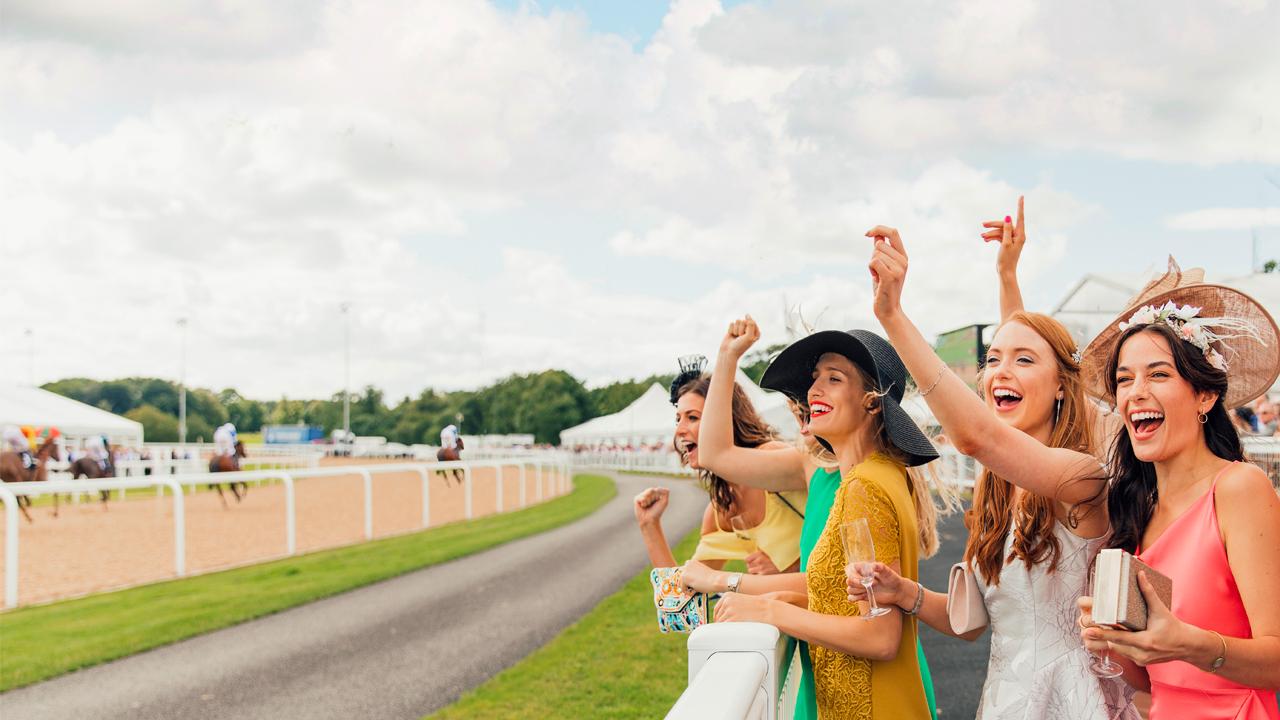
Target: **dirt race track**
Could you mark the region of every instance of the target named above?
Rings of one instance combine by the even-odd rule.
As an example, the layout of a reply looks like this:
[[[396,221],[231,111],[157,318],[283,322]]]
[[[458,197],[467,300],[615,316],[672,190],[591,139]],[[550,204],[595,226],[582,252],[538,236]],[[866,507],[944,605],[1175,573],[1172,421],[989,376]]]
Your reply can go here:
[[[173,496],[152,497],[147,490],[120,502],[114,496],[105,512],[96,499],[63,506],[58,518],[48,506],[31,508],[33,524],[19,518],[19,605],[24,605],[174,578]],[[225,510],[216,492],[202,491],[185,495],[186,563],[188,575],[282,557],[286,552],[285,491],[280,483],[252,486],[239,505],[227,492],[229,506]],[[358,474],[301,479],[295,481],[297,552],[301,553],[364,541],[363,481]],[[375,539],[421,529],[422,481],[419,472],[373,474],[373,532]],[[432,473],[429,483],[430,525],[435,526],[464,519],[465,492],[455,483]],[[495,513],[498,478],[494,467],[473,470],[473,517]],[[503,509],[510,510],[520,507],[519,469],[512,466],[503,468]],[[532,466],[526,470],[525,494],[528,505],[538,502],[537,474]],[[559,484],[550,469],[544,475],[544,499],[550,498]],[[0,549],[4,542],[4,518],[0,514]],[[4,555],[0,551],[0,577],[4,569]],[[360,465],[371,466],[376,462],[360,461]]]

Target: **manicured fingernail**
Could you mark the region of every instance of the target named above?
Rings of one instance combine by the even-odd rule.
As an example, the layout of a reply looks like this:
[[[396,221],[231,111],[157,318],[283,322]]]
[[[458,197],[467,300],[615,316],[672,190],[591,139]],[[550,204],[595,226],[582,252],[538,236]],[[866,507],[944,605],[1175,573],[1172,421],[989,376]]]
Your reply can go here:
[[[1005,224],[1006,223],[1010,223],[1011,221],[1011,216],[1006,215],[1004,219]]]

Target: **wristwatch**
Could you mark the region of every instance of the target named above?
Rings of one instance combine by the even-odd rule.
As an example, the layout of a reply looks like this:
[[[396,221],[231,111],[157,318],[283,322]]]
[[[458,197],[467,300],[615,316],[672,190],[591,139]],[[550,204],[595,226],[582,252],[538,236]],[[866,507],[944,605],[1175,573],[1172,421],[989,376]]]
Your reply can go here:
[[[735,573],[728,576],[726,583],[727,592],[738,592],[739,584],[742,577],[742,573]]]

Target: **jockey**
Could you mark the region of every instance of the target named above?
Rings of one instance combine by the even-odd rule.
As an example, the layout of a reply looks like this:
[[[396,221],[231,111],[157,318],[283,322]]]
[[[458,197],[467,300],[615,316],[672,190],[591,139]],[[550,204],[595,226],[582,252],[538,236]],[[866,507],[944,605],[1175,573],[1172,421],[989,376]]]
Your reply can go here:
[[[234,456],[235,452],[236,434],[235,426],[229,422],[214,430],[215,455],[226,456]]]
[[[104,437],[100,435],[95,435],[87,438],[85,442],[85,448],[86,456],[97,462],[101,469],[105,472],[108,466],[108,451]]]
[[[8,425],[3,429],[2,438],[4,448],[20,455],[22,459],[22,465],[24,469],[29,469],[34,466],[35,462],[31,452],[31,445],[27,435],[16,426]]]
[[[451,423],[441,431],[441,447],[444,449],[458,449],[460,439],[457,427]]]

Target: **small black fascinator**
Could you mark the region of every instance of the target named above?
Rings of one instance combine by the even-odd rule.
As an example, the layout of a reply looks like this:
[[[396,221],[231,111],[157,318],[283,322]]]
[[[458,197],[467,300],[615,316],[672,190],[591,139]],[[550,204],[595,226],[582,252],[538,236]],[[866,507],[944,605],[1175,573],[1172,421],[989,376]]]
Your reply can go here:
[[[670,384],[670,401],[672,405],[676,405],[678,400],[678,390],[690,381],[700,377],[707,363],[707,358],[702,355],[686,355],[678,359],[680,372]]]

